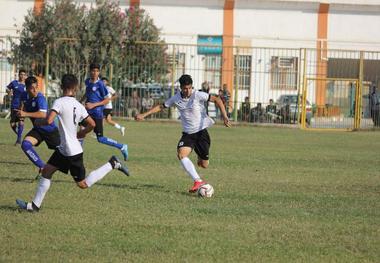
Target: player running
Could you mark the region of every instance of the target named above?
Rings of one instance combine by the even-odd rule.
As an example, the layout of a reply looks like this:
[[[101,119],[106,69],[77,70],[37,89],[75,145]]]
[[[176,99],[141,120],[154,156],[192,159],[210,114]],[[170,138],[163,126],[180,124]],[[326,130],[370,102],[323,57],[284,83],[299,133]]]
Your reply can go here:
[[[27,74],[26,75],[26,70],[22,69],[20,69],[18,75],[18,80],[14,80],[10,83],[7,86],[7,90],[8,94],[12,93],[11,110],[10,127],[11,125],[12,130],[16,133],[17,137],[15,144],[15,145],[20,144],[21,144],[21,139],[24,127],[24,119],[17,116],[17,112],[15,112],[15,110],[20,108],[20,104],[21,94],[25,92],[25,81]]]
[[[86,100],[85,106],[89,114],[95,122],[95,126],[94,131],[96,135],[98,142],[120,149],[125,161],[128,159],[128,148],[127,144],[121,144],[114,140],[103,136],[103,112],[104,106],[111,100],[108,96],[108,92],[103,81],[99,79],[100,69],[100,65],[93,62],[90,66],[90,77],[85,82],[86,88],[86,92],[84,96],[81,101]]]
[[[58,170],[64,173],[70,172],[71,175],[81,189],[85,189],[91,186],[101,179],[113,169],[117,169],[129,176],[128,169],[113,155],[108,162],[99,168],[93,171],[86,177],[85,174],[85,168],[83,162],[83,150],[78,138],[84,138],[86,134],[92,131],[95,126],[95,122],[89,115],[83,105],[78,102],[75,98],[75,94],[78,87],[78,80],[73,74],[67,74],[62,77],[62,82],[63,96],[55,101],[49,114],[46,119],[37,119],[34,124],[43,126],[52,124],[57,116],[60,123],[58,127],[61,140],[60,144],[44,167],[42,173],[33,201],[29,203],[18,199],[16,201],[17,205],[22,209],[31,212],[38,212],[45,196],[50,187],[52,175]],[[77,133],[79,123],[84,122],[88,125]]]
[[[193,186],[188,192],[196,192],[201,185],[205,184],[197,172],[193,163],[189,158],[190,153],[194,149],[198,157],[198,167],[207,168],[209,164],[209,150],[211,141],[207,129],[215,123],[207,114],[204,105],[206,101],[214,102],[220,109],[226,128],[231,126],[223,103],[220,98],[201,91],[194,91],[192,86],[193,82],[190,75],[182,75],[179,80],[181,91],[177,93],[166,101],[165,101],[163,105],[157,105],[145,113],[136,115],[135,120],[142,120],[149,115],[159,112],[164,108],[176,106],[180,113],[183,131],[181,139],[179,141],[177,148],[177,156],[181,163],[184,169],[193,180],[194,182]]]
[[[22,105],[20,110],[14,110],[17,112],[17,116],[21,118],[29,117],[33,125],[33,127],[27,134],[22,142],[21,147],[24,152],[32,163],[39,168],[40,172],[45,164],[34,149],[33,146],[38,146],[44,140],[49,149],[55,149],[60,143],[60,138],[58,130],[54,122],[48,125],[42,126],[36,126],[35,124],[37,119],[46,119],[48,107],[45,97],[38,90],[38,80],[34,77],[28,77],[25,82],[26,86],[26,92],[23,93],[21,97],[21,103]]]
[[[125,134],[125,127],[119,125],[119,124],[112,120],[112,112],[113,108],[112,101],[116,99],[117,98],[116,91],[110,86],[109,85],[109,81],[107,78],[103,77],[102,80],[104,83],[109,94],[109,101],[104,107],[103,114],[105,119],[107,123],[113,126],[121,132],[122,136],[126,135]]]

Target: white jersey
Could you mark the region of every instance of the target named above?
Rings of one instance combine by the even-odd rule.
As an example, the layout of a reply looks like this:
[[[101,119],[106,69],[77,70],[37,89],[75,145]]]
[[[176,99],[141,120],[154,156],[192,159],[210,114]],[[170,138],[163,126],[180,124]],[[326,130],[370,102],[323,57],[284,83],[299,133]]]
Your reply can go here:
[[[56,112],[58,117],[59,123],[58,127],[60,136],[60,144],[58,147],[58,149],[62,155],[67,156],[73,156],[79,154],[83,152],[82,146],[78,140],[77,137],[78,124],[83,120],[89,116],[84,106],[77,101],[74,97],[65,96],[55,100],[51,109]]]
[[[108,95],[109,98],[113,98],[112,97],[116,92],[112,87],[108,86],[106,86],[106,90],[107,89],[109,94]],[[112,109],[112,100],[110,100],[109,103],[108,103],[103,107],[106,109]]]
[[[170,107],[175,105],[179,111],[183,129],[184,133],[192,134],[209,127],[213,125],[214,121],[207,115],[204,103],[209,100],[209,94],[205,92],[199,91],[193,91],[189,98],[182,98],[180,91],[163,103],[165,107]]]

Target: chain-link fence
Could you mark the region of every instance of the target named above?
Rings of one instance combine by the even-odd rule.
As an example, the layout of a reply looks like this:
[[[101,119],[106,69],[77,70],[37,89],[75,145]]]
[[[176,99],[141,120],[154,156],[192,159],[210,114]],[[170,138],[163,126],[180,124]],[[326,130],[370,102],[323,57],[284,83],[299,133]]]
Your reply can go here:
[[[101,74],[109,79],[118,96],[114,103],[114,115],[118,117],[132,117],[138,112],[149,110],[153,105],[161,103],[179,90],[178,78],[183,74],[190,74],[194,81],[194,88],[219,96],[222,100],[231,118],[236,121],[254,123],[291,124],[298,125],[304,119],[303,128],[372,128],[379,125],[379,95],[372,90],[380,84],[380,53],[340,50],[244,47],[227,47],[208,45],[174,44],[137,42],[126,46],[123,58],[113,59],[113,52],[103,66]],[[23,61],[22,57],[17,59],[17,64],[12,63],[12,58],[10,39],[0,37],[0,97],[1,111],[5,113],[9,106],[9,97],[5,92],[5,87],[12,79],[17,78],[17,71],[21,66],[38,77],[41,89],[50,101],[60,95],[59,80],[62,75],[68,72],[76,74],[81,81],[83,92],[84,81],[88,73],[89,61],[75,53],[76,43],[74,39],[57,39],[56,43],[47,47],[45,53],[37,61]],[[178,113],[172,108],[151,117],[155,118],[178,118]],[[209,115],[218,120],[220,116],[220,112],[213,103],[208,103],[207,110]],[[54,56],[60,48],[67,48],[67,55],[58,57]]]

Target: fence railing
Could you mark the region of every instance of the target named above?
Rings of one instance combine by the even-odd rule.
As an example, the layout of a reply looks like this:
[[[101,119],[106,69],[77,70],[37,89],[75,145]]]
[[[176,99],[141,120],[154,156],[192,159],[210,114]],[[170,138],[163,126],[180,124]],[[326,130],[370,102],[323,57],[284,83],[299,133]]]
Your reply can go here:
[[[103,65],[102,74],[110,79],[113,87],[118,93],[118,97],[114,102],[114,115],[118,117],[131,117],[138,112],[147,110],[154,104],[161,103],[179,90],[178,78],[183,74],[190,74],[194,81],[194,88],[220,96],[232,119],[239,122],[293,124],[298,126],[304,118],[304,124],[300,127],[319,128],[371,128],[378,125],[379,112],[371,100],[372,87],[380,85],[380,52],[366,52],[362,51],[249,47],[227,47],[199,45],[136,42],[125,50],[128,59],[114,60]],[[5,87],[12,79],[17,78],[17,69],[23,67],[39,77],[41,89],[51,101],[60,94],[59,79],[65,73],[69,72],[77,74],[82,83],[88,72],[88,62],[81,62],[76,57],[68,59],[51,56],[64,40],[57,41],[56,45],[48,46],[42,60],[37,63],[23,62],[22,58],[17,59],[18,65],[10,64],[8,58],[12,56],[9,39],[3,37],[0,41],[0,102],[2,111],[6,111],[9,99],[5,95]],[[153,116],[153,118],[178,118],[176,110],[170,109]],[[207,109],[210,116],[219,119],[220,113],[214,104],[208,104]]]

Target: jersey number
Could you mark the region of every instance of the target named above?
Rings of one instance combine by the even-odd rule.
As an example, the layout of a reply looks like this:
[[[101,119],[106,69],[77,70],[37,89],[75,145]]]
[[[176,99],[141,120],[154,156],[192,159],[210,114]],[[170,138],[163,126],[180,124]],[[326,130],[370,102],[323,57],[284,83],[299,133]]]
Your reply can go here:
[[[76,120],[76,107],[74,107],[73,110],[73,121],[74,125],[77,125]]]

